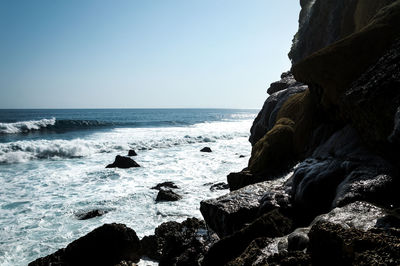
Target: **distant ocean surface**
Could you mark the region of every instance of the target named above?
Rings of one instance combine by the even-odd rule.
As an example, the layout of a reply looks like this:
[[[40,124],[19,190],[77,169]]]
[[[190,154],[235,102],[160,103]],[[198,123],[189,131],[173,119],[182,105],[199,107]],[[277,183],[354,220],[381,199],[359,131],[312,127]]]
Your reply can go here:
[[[210,185],[219,182],[226,182],[226,175],[233,171],[238,171],[247,166],[251,148],[248,140],[250,128],[258,110],[213,109],[130,109],[6,110],[2,109],[0,116],[0,265],[25,265],[32,260],[52,253],[104,223],[123,223],[135,230],[140,237],[154,233],[154,229],[163,222],[174,220],[181,221],[189,217],[201,217],[199,206],[200,200],[221,196],[229,191],[210,191]],[[158,191],[149,189],[162,181],[174,181],[180,188],[176,191],[184,197],[176,202],[154,203]],[[139,155],[132,158],[143,167],[127,169],[105,169],[106,165],[113,162],[116,155],[127,155],[129,149],[134,149]],[[94,209],[102,209],[110,211],[103,216],[87,220],[78,220],[75,214]],[[207,146],[212,149],[213,153],[201,153],[200,149]]]

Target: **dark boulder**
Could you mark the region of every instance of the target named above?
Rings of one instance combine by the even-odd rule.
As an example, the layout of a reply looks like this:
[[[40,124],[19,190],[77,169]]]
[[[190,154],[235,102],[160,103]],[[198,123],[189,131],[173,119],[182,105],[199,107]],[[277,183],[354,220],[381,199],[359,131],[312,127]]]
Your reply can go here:
[[[304,85],[300,83],[295,80],[291,72],[289,71],[287,72],[282,73],[280,82],[278,81],[271,83],[269,89],[268,87],[267,93],[270,94],[270,95],[275,93],[286,89],[290,87],[296,87]]]
[[[115,157],[115,161],[111,164],[107,165],[106,168],[127,168],[136,167],[140,167],[140,165],[133,160],[131,158],[118,155]]]
[[[340,225],[323,221],[320,221],[313,225],[309,233],[310,243],[308,252],[311,253],[312,263],[316,265],[328,264],[333,265],[400,265],[400,254],[399,250],[400,244],[400,235],[395,236],[384,233],[371,232],[369,231],[365,232],[357,229],[344,227]]]
[[[210,188],[211,191],[222,190],[229,189],[229,185],[228,184],[224,182],[220,182],[220,183],[213,184]]]
[[[156,202],[169,201],[177,201],[183,198],[179,195],[178,194],[171,190],[167,190],[161,189],[158,193],[156,198]]]
[[[174,184],[176,183],[169,181],[164,182],[160,183],[150,189],[152,189],[159,190],[167,188],[176,189],[180,188]]]
[[[131,229],[122,224],[105,224],[71,243],[65,248],[59,250],[53,254],[47,256],[36,260],[28,265],[32,266],[59,265],[98,265],[111,266],[116,264],[123,260],[135,262],[138,262],[141,256],[141,248],[139,239],[134,230]]]
[[[195,218],[189,218],[181,223],[175,222],[174,221],[163,223],[155,229],[155,234],[150,236],[145,236],[141,241],[144,255],[152,259],[159,261],[161,265],[198,265],[207,247],[211,243],[211,239],[207,233],[205,223]]]
[[[209,147],[205,147],[201,149],[200,152],[212,152],[211,148]]]
[[[96,210],[92,210],[84,212],[80,212],[75,214],[78,220],[85,220],[90,219],[92,218],[101,216],[107,213],[108,212],[107,210],[95,209]]]
[[[128,151],[128,156],[137,156],[137,152],[136,154],[135,150],[132,150],[132,149]]]
[[[235,258],[239,257],[252,241],[261,237],[279,237],[288,233],[292,230],[293,226],[292,220],[281,213],[277,210],[274,210],[258,218],[242,229],[222,239],[214,244],[208,251],[204,257],[203,265],[224,265]]]

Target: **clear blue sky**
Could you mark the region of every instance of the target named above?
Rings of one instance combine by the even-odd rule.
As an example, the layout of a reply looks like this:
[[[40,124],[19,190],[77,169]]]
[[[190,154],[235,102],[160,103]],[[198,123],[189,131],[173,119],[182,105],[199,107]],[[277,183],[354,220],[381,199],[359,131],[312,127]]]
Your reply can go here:
[[[104,1],[97,0],[0,0],[0,108],[100,108],[119,107],[123,108],[182,107],[261,108],[269,83],[279,79],[280,73],[290,68],[290,62],[287,56],[293,36],[297,29],[299,1],[285,0],[111,0]]]

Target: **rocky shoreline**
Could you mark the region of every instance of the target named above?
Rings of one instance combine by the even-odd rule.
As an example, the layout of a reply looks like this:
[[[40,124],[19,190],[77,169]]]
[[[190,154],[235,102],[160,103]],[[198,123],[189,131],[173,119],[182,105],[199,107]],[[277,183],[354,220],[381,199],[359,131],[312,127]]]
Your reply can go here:
[[[359,0],[300,0],[302,8],[299,20],[299,32],[295,35],[289,56],[293,63],[291,71],[283,73],[280,81],[274,82],[268,90],[270,94],[252,126],[250,140],[252,151],[248,166],[239,173],[232,173],[226,178],[231,192],[216,199],[201,201],[200,208],[204,221],[193,218],[181,222],[166,222],[156,228],[153,235],[139,239],[134,231],[121,224],[106,224],[51,255],[36,260],[29,265],[132,265],[144,257],[158,261],[160,265],[376,265],[400,265],[400,196],[397,190],[399,186],[400,90],[400,0],[363,1]],[[122,166],[137,166],[125,158]]]

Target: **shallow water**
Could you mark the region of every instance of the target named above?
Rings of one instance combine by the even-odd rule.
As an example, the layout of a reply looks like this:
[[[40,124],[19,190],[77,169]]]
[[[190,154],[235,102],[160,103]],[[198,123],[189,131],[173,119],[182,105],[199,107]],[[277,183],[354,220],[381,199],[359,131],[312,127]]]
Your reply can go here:
[[[227,190],[211,192],[209,188],[213,183],[226,181],[226,176],[229,172],[242,170],[247,164],[251,148],[248,141],[250,125],[257,111],[229,110],[213,110],[209,112],[192,110],[186,114],[173,114],[182,118],[179,125],[162,125],[155,119],[145,127],[131,124],[135,119],[126,120],[122,127],[117,113],[113,122],[105,126],[82,130],[71,128],[62,132],[52,129],[31,129],[32,133],[2,133],[0,147],[0,251],[0,265],[25,265],[36,258],[47,255],[103,224],[112,222],[123,223],[135,230],[139,237],[153,233],[154,229],[162,222],[173,220],[180,221],[192,216],[200,218],[199,205],[201,200],[226,194]],[[174,181],[180,188],[176,191],[184,197],[178,202],[154,203],[157,191],[149,188],[163,181]],[[143,167],[127,169],[105,169],[106,165],[113,162],[115,155],[126,155],[130,148],[135,149],[139,155],[133,158]],[[77,219],[75,213],[96,208],[109,210],[104,216],[82,221]],[[202,153],[198,151],[205,146],[211,147],[213,153]],[[164,114],[163,121],[172,121],[171,115]],[[17,121],[0,121],[4,123],[16,123]],[[190,113],[195,113],[196,119],[191,118]],[[52,119],[47,115],[39,119]],[[238,158],[242,153],[246,158]],[[52,114],[58,121],[57,114]]]

